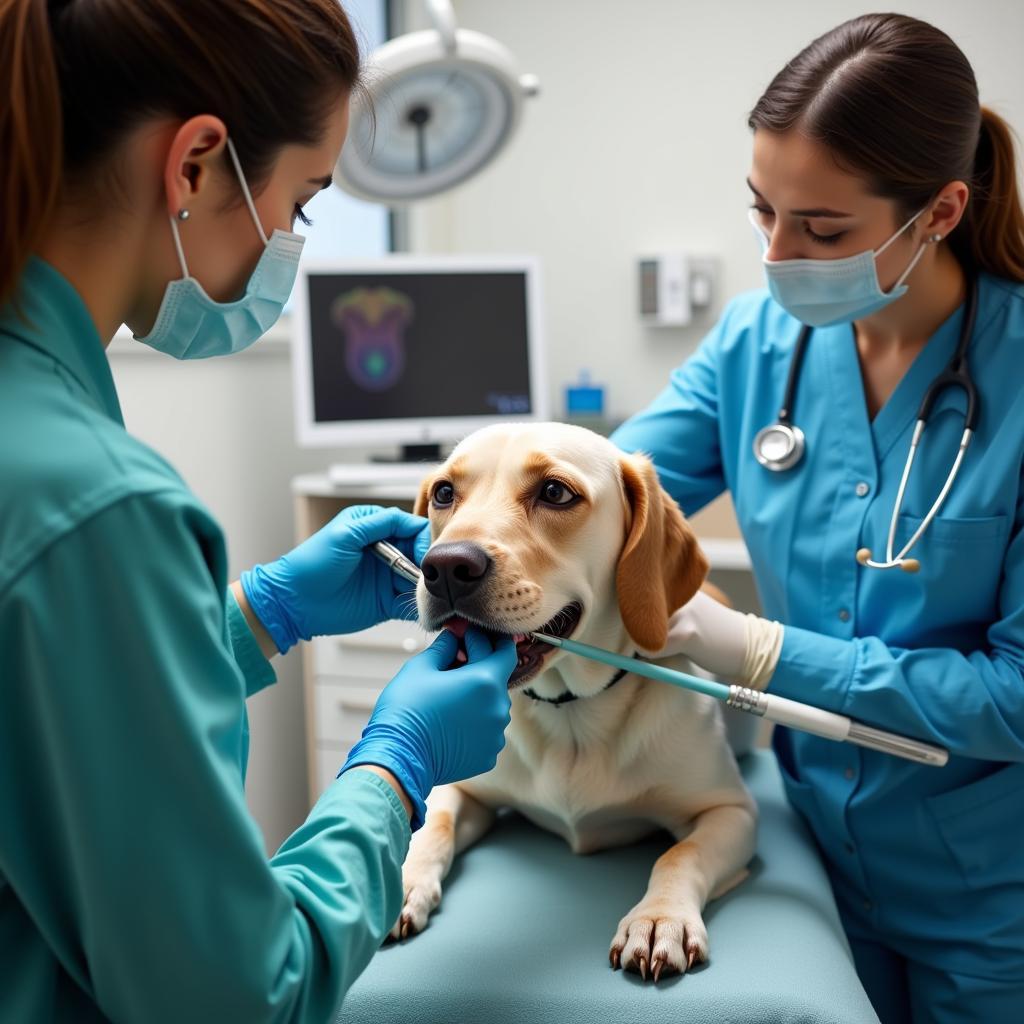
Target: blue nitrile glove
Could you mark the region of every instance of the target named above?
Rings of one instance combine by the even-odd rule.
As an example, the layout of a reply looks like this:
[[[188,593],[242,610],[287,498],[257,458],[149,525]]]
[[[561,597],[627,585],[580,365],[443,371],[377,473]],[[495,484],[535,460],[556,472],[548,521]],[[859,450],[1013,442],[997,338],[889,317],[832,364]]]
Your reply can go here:
[[[431,542],[428,521],[398,509],[375,506],[354,506],[344,509],[331,522],[279,560],[242,572],[240,582],[253,611],[283,654],[301,638],[307,640],[313,636],[354,632],[393,618],[416,619],[414,586],[397,575],[366,547],[381,540],[392,543],[419,564]]]
[[[408,661],[381,694],[360,739],[352,749],[341,771],[363,764],[372,764],[387,769],[398,779],[414,807],[412,827],[415,832],[424,822],[426,797],[434,785],[466,779],[491,769],[504,743],[504,731],[510,720],[508,681],[518,661],[513,639],[501,638],[492,643],[487,635],[471,626],[464,637],[468,662],[452,667],[459,646],[456,636],[443,630],[430,647]]]

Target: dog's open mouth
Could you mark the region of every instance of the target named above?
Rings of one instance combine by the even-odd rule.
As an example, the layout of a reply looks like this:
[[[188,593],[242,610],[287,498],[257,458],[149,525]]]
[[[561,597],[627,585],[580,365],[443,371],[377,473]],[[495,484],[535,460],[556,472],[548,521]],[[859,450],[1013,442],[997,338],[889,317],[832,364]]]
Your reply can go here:
[[[522,684],[539,673],[547,656],[557,649],[527,634],[514,634],[518,659],[518,663],[509,680],[510,689]],[[553,617],[535,631],[559,637],[569,637],[579,624],[584,609],[579,602],[572,602],[564,607]],[[452,632],[461,639],[470,624],[477,625],[489,634],[499,635],[500,631],[482,623],[472,623],[462,616],[455,616],[444,622],[444,628]],[[467,658],[461,644],[457,660],[463,663]]]

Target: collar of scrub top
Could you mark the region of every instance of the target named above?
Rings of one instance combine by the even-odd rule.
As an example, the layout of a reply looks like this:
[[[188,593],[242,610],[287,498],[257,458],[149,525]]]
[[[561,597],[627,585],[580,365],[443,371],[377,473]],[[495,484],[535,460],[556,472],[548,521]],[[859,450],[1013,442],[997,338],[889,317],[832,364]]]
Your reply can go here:
[[[956,349],[948,364],[927,388],[918,410],[910,447],[894,504],[887,540],[885,562],[873,559],[871,549],[863,546],[856,553],[856,559],[863,566],[882,569],[898,567],[912,574],[920,570],[919,559],[906,557],[940,510],[956,477],[973,434],[980,408],[980,400],[969,370],[967,355],[976,319],[978,299],[978,279],[976,273],[969,273],[960,334]],[[896,532],[907,484],[920,441],[935,402],[943,391],[950,388],[958,388],[964,391],[967,401],[963,431],[957,453],[942,488],[922,522],[898,553],[894,553]],[[788,470],[800,461],[806,447],[804,434],[791,418],[801,366],[812,331],[811,326],[803,325],[792,356],[782,405],[776,422],[760,430],[754,438],[753,447],[756,460],[767,469],[776,472]]]
[[[13,299],[0,310],[0,334],[8,335],[49,355],[67,370],[109,418],[123,425],[123,418],[108,359],[101,339],[85,303],[70,282],[51,265],[38,257],[31,257],[23,272]]]

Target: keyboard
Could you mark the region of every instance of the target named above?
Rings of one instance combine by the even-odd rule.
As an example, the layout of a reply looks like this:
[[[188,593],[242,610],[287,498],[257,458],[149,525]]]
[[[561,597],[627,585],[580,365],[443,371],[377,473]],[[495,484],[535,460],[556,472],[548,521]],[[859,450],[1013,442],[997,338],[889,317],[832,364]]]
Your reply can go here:
[[[417,484],[438,468],[439,464],[426,462],[406,463],[367,463],[333,464],[328,468],[327,475],[333,485],[357,485],[406,483]]]

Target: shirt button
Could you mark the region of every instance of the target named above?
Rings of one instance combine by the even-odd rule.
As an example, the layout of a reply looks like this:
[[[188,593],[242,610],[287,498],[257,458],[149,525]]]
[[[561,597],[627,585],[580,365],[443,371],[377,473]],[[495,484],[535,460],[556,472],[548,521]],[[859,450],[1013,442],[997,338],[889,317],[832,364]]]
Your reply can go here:
[[[870,912],[873,908],[873,903],[870,899],[866,898],[863,901],[863,906],[866,911]]]
[[[851,842],[848,841],[844,843],[844,849],[847,853],[852,855],[855,851],[855,845]]]
[[[838,619],[844,623],[850,621],[850,612],[846,607],[839,609],[838,614]]]
[[[855,773],[853,767],[849,766],[845,768],[843,775],[844,774],[845,779],[850,780],[854,778]]]
[[[870,492],[870,486],[866,481],[861,481],[856,484],[855,492],[858,497],[864,497]]]

